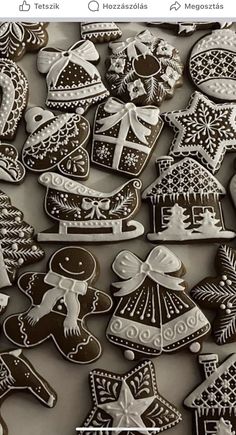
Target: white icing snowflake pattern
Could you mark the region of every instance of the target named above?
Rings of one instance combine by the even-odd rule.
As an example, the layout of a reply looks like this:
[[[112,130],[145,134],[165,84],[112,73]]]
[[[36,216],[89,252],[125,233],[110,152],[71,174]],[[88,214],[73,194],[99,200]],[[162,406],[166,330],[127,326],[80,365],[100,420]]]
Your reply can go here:
[[[124,157],[125,165],[128,166],[129,168],[133,167],[136,167],[136,165],[139,161],[139,157],[134,153],[129,153]]]
[[[111,153],[106,145],[104,145],[100,146],[100,147],[96,149],[96,154],[98,158],[102,160],[105,159],[106,159],[111,156]]]

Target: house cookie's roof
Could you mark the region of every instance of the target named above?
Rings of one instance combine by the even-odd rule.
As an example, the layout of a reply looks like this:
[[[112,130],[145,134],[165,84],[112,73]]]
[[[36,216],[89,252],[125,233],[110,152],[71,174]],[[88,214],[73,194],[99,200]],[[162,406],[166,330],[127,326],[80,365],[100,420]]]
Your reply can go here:
[[[161,174],[143,193],[143,199],[153,195],[165,195],[175,196],[179,194],[224,194],[226,193],[224,188],[218,180],[205,168],[194,159],[186,157],[180,161],[171,165],[168,169],[164,170]]]
[[[235,416],[236,408],[236,354],[233,354],[214,372],[198,387],[185,399],[184,403],[187,407],[201,410],[218,409],[219,411],[231,408]]]

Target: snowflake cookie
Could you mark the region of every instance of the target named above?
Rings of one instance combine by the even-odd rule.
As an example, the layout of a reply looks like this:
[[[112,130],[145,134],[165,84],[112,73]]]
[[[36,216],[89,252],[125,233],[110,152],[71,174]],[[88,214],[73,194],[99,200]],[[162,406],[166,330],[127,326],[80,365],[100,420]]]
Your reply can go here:
[[[111,56],[107,61],[107,70],[106,77],[113,95],[127,102],[131,102],[138,105],[150,105],[160,106],[163,100],[172,97],[176,88],[182,85],[182,78],[183,66],[177,50],[167,42],[159,38],[154,36],[147,30],[122,42],[115,42],[108,44],[112,52]]]
[[[204,308],[215,310],[217,312],[213,328],[213,333],[217,344],[220,345],[236,341],[236,251],[230,247],[225,245],[219,247],[216,257],[216,268],[219,276],[212,278],[206,278],[194,287],[191,292],[192,297]]]
[[[19,61],[23,57],[26,52],[33,52],[38,51],[47,44],[48,39],[48,35],[46,29],[47,23],[38,22],[34,23],[30,22],[0,22],[0,57],[10,59],[15,61]]]
[[[213,173],[217,172],[220,168],[222,162],[226,152],[236,152],[236,126],[235,122],[236,114],[236,105],[231,103],[229,104],[216,104],[199,92],[195,92],[191,98],[187,109],[170,112],[163,115],[165,120],[175,130],[175,136],[170,150],[170,154],[176,157],[185,156],[189,156],[196,157],[207,169]]]
[[[118,27],[116,23],[112,22],[82,22],[81,25],[81,35],[82,39],[89,40],[96,44],[97,43],[103,43],[113,41],[120,38],[122,36],[122,32],[120,28]]]
[[[90,385],[92,394],[93,408],[82,426],[84,428],[88,428],[85,435],[93,435],[96,433],[100,433],[99,428],[112,428],[116,429],[115,434],[121,434],[154,435],[170,428],[179,423],[182,419],[180,412],[174,406],[161,396],[158,390],[154,366],[150,361],[146,360],[139,364],[134,369],[123,375],[116,374],[102,370],[96,369],[90,372]],[[84,431],[78,430],[79,435],[83,435]],[[92,430],[93,426],[96,430]]]
[[[189,70],[190,76],[195,86],[204,93],[216,99],[227,101],[236,101],[236,35],[235,31],[227,29],[216,30],[200,39],[193,47],[189,60]]]
[[[75,178],[84,179],[88,178],[90,165],[88,153],[83,147],[87,143],[90,133],[90,124],[86,119],[78,114],[73,114],[67,113],[55,116],[52,112],[43,109],[38,106],[28,110],[25,115],[26,127],[29,136],[24,145],[22,153],[22,160],[26,167],[32,171],[37,172],[44,172],[51,169],[56,169],[63,174]]]
[[[91,315],[104,313],[110,310],[112,303],[110,296],[94,287],[93,284],[98,274],[98,264],[96,258],[87,250],[77,247],[67,247],[59,250],[53,254],[50,260],[47,273],[25,273],[19,278],[18,283],[19,289],[31,299],[31,306],[26,312],[10,316],[4,323],[5,334],[11,341],[19,346],[30,348],[40,344],[51,337],[60,353],[69,361],[82,364],[90,363],[100,357],[102,350],[100,343],[95,336],[88,331],[86,324],[86,318]]]
[[[8,396],[21,391],[24,393],[26,392],[31,394],[36,398],[44,405],[52,409],[56,404],[57,400],[57,396],[55,392],[47,382],[34,368],[27,358],[22,353],[22,349],[15,349],[10,351],[0,351],[0,406],[5,401]],[[8,429],[6,423],[0,415],[0,431],[1,435],[8,435]]]

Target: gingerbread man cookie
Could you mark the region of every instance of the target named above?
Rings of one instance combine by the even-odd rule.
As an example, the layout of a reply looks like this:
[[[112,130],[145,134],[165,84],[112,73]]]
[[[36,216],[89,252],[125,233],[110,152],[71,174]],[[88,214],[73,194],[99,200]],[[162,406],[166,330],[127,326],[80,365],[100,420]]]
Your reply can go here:
[[[57,396],[55,392],[47,382],[34,368],[28,360],[22,353],[21,348],[9,351],[2,351],[0,354],[0,404],[2,404],[9,395],[16,393],[20,391],[30,393],[36,397],[42,404],[50,408],[56,406]],[[8,435],[8,428],[2,417],[0,415],[0,431],[1,435]]]
[[[17,282],[21,291],[31,299],[31,306],[25,313],[11,316],[4,322],[4,330],[7,337],[14,343],[27,348],[36,346],[51,337],[60,353],[69,361],[83,364],[92,362],[100,357],[102,350],[100,343],[87,329],[85,320],[89,315],[108,312],[112,305],[112,300],[107,294],[93,287],[93,282],[96,278],[98,271],[98,264],[94,256],[86,250],[78,247],[65,247],[54,253],[49,262],[49,269],[47,273],[24,273]]]

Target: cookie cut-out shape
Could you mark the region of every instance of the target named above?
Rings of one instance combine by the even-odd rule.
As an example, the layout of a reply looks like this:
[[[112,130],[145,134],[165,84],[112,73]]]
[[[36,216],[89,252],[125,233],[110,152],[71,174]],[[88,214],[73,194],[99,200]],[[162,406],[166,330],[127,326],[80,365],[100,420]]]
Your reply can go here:
[[[0,356],[0,406],[6,400],[8,396],[20,392],[20,391],[30,393],[39,401],[44,405],[52,409],[56,405],[57,399],[56,393],[43,377],[37,372],[29,361],[22,353],[21,348],[9,351],[1,351]],[[0,416],[0,431],[1,435],[8,435],[8,429],[6,424],[1,415]]]
[[[191,36],[194,32],[198,30],[209,29],[215,29],[220,28],[222,29],[232,27],[230,26],[234,23],[230,22],[196,22],[192,23],[184,22],[169,23],[165,22],[149,22],[148,24],[152,26],[154,26],[166,28],[172,30],[176,32],[178,36]]]
[[[25,169],[21,162],[18,159],[18,152],[14,146],[4,143],[0,143],[0,180],[13,183],[18,183],[22,182],[25,176]]]
[[[96,369],[90,372],[90,386],[92,394],[93,408],[81,428],[88,428],[86,435],[93,435],[99,432],[99,428],[114,428],[116,434],[121,434],[125,433],[129,434],[133,433],[138,434],[153,435],[168,429],[179,423],[183,419],[180,413],[174,406],[161,396],[158,390],[154,365],[150,361],[146,360],[139,364],[134,369],[123,375],[113,373],[102,370]],[[78,429],[78,433],[81,435],[85,432]],[[94,427],[94,430],[90,429]]]
[[[236,354],[231,355],[219,367],[218,362],[218,355],[214,354],[203,354],[199,356],[199,363],[203,371],[205,380],[184,400],[184,405],[192,410],[194,414],[194,419],[195,423],[193,433],[199,435],[211,433],[218,435],[235,435],[236,421],[235,411],[236,397]]]
[[[124,41],[110,43],[109,46],[112,52],[111,56],[107,61],[107,70],[106,77],[110,87],[112,95],[121,99],[126,102],[131,102],[138,105],[149,105],[160,106],[162,101],[173,96],[176,88],[182,85],[182,78],[183,66],[177,49],[164,40],[152,35],[149,30],[147,30],[138,34],[134,37],[129,38]]]
[[[148,106],[138,107],[131,103],[126,103],[114,98],[109,98],[106,103],[102,103],[98,108],[95,117],[91,160],[95,164],[107,169],[113,170],[129,176],[138,176],[147,164],[163,126],[163,122],[159,115],[159,109],[153,106]]]
[[[0,278],[0,288],[10,286],[14,283],[18,269],[22,267],[41,260],[44,256],[44,252],[35,242],[33,238],[34,236],[34,228],[23,220],[23,213],[12,205],[9,197],[4,192],[0,191],[0,271],[1,269]]]
[[[98,70],[94,64],[97,64],[99,60],[99,54],[91,41],[85,41],[81,40],[65,51],[48,47],[44,48],[39,52],[37,64],[39,72],[47,75],[46,80],[48,89],[48,93],[46,103],[48,107],[57,110],[75,111],[82,115],[92,105],[98,103],[106,98],[109,94],[102,81]]]
[[[25,117],[27,130],[30,134],[24,145],[22,153],[22,159],[26,167],[32,171],[37,172],[44,172],[55,168],[63,174],[72,177],[83,179],[88,179],[90,165],[88,152],[83,148],[87,143],[90,133],[90,124],[86,119],[78,114],[72,114],[68,113],[56,116],[51,112],[38,107],[34,107],[26,112]]]
[[[38,50],[46,45],[48,40],[48,36],[46,28],[47,27],[47,23],[38,22],[34,23],[28,22],[0,22],[0,57],[9,59],[15,61],[19,61],[23,57],[26,52],[34,52]]]
[[[230,247],[225,245],[219,247],[216,257],[216,269],[219,274],[215,277],[206,278],[198,284],[191,290],[191,294],[194,300],[203,308],[211,309],[216,311],[216,315],[213,327],[213,332],[216,343],[220,345],[236,341],[236,251]]]
[[[185,281],[181,278],[185,271],[182,262],[170,250],[163,246],[158,246],[151,251],[144,262],[131,252],[126,250],[119,253],[113,264],[113,270],[123,281],[113,283],[112,288],[117,305],[107,328],[106,335],[109,341],[123,349],[125,357],[130,360],[145,357],[154,357],[164,353],[171,353],[187,348],[194,353],[200,351],[202,342],[210,330],[210,324],[202,312],[185,292],[187,285]]]
[[[22,116],[22,114],[27,104],[28,98],[28,82],[26,77],[23,72],[17,64],[10,60],[0,58],[0,88],[2,95],[0,106],[0,111],[1,115],[0,120],[0,140],[12,140],[15,136],[17,128]]]
[[[200,39],[194,46],[191,53],[189,61],[189,70],[190,76],[194,84],[200,91],[213,98],[226,101],[236,101],[236,72],[235,67],[236,45],[236,35],[235,31],[227,29],[216,30]]]
[[[170,154],[176,157],[192,156],[197,158],[207,169],[213,173],[217,172],[220,168],[222,162],[226,152],[236,152],[236,126],[235,122],[236,116],[236,105],[232,104],[216,104],[211,101],[205,96],[199,92],[195,92],[191,98],[187,109],[170,112],[164,114],[164,118],[175,131],[175,136],[170,150]]]
[[[98,275],[98,264],[96,258],[87,250],[77,247],[67,247],[61,249],[53,254],[50,260],[47,273],[25,273],[19,278],[18,283],[19,289],[31,299],[31,307],[24,313],[11,316],[4,322],[4,330],[6,335],[11,341],[19,346],[29,348],[39,345],[51,337],[60,353],[69,361],[82,364],[89,363],[100,357],[102,350],[100,342],[86,327],[86,318],[91,315],[105,313],[109,311],[112,305],[112,300],[107,294],[93,287],[93,283]]]
[[[151,220],[152,230],[147,236],[150,241],[157,242],[162,241],[166,243],[174,242],[203,241],[209,241],[213,240],[222,241],[226,239],[233,239],[236,233],[225,229],[221,205],[221,201],[226,193],[225,189],[221,184],[208,170],[195,160],[188,157],[175,163],[171,156],[162,156],[156,161],[158,177],[151,185],[144,190],[142,197],[149,204]]]
[[[94,44],[99,43],[103,43],[113,41],[120,38],[122,36],[122,32],[121,30],[116,23],[112,22],[82,22],[81,25],[81,35],[82,39],[89,40],[93,42]]]
[[[45,211],[50,217],[57,222],[57,225],[51,229],[38,234],[38,240],[49,242],[57,241],[68,242],[101,242],[118,241],[135,238],[143,234],[144,229],[142,224],[134,220],[130,220],[137,212],[141,204],[140,191],[143,183],[138,179],[133,179],[109,193],[100,192],[85,186],[85,185],[54,173],[50,172],[41,175],[38,181],[46,187]]]

